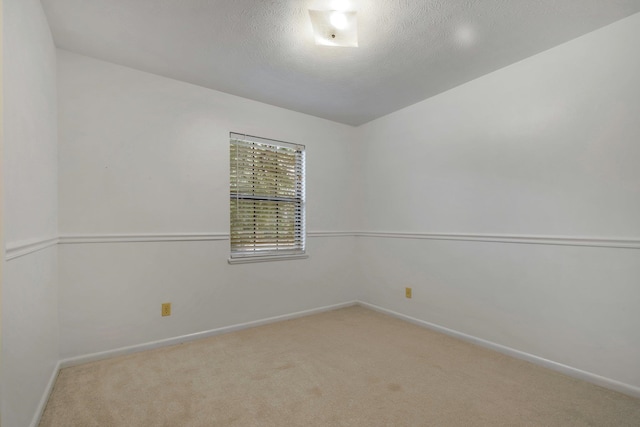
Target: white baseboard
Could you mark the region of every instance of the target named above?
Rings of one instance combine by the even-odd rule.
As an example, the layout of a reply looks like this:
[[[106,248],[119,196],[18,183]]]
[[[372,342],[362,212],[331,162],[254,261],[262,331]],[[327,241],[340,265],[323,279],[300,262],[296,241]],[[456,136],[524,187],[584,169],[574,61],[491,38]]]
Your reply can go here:
[[[64,368],[78,365],[114,357],[187,342],[201,339],[217,335],[236,331],[282,321],[306,316],[347,307],[357,305],[358,301],[353,301],[325,306],[278,316],[271,317],[254,321],[222,327],[210,330],[156,341],[110,350],[64,359],[60,361],[60,368]]]
[[[361,301],[357,301],[359,305],[432,330],[496,351],[506,355],[530,362],[537,365],[607,388],[635,397],[640,398],[640,387],[635,386],[565,365],[531,354],[476,337],[432,323],[409,316],[372,304]]]
[[[358,301],[353,300],[348,302],[331,305],[253,321],[219,328],[162,340],[95,353],[65,359],[58,361],[54,369],[33,417],[30,427],[36,427],[38,426],[53,388],[60,369],[80,365],[86,363],[158,348],[196,340],[249,328],[320,313],[347,307],[357,305]]]
[[[245,329],[347,307],[355,305],[359,305],[438,332],[520,359],[539,365],[594,384],[636,397],[640,397],[640,388],[565,365],[505,346],[409,316],[362,301],[356,300],[292,313],[200,332],[121,348],[64,359],[58,362],[55,368],[32,421],[31,427],[37,427],[60,369],[105,359],[178,344]]]
[[[62,362],[58,361],[55,366],[46,387],[38,405],[36,411],[30,424],[30,427],[37,427],[39,423],[47,404],[50,395],[52,391],[59,372],[61,368],[61,363]]]

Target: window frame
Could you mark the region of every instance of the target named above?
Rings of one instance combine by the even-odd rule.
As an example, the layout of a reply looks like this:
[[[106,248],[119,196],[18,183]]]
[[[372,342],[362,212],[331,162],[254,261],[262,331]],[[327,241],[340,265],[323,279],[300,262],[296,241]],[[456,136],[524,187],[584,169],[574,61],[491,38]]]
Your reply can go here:
[[[230,179],[229,186],[230,203],[229,208],[229,229],[230,255],[227,261],[231,264],[260,262],[309,258],[306,252],[306,173],[305,169],[306,155],[306,145],[292,143],[249,135],[244,133],[229,132],[229,175]],[[293,205],[294,215],[292,248],[284,249],[277,249],[278,243],[277,231],[273,239],[271,247],[256,249],[256,240],[253,244],[254,249],[238,250],[237,244],[234,249],[234,201],[237,216],[240,209],[240,200],[252,200],[257,202],[276,203],[282,203],[286,205]],[[252,148],[256,146],[256,153],[262,151],[276,153],[279,148],[294,150],[295,189],[294,196],[284,197],[278,193],[278,189],[274,187],[272,195],[249,193],[241,194],[239,181],[240,167],[236,162],[235,171],[235,192],[234,188],[234,168],[232,162],[234,157],[232,151],[235,147],[236,151],[241,146]],[[255,164],[259,164],[254,157],[249,161],[255,166],[245,168],[251,170],[255,175],[256,168]],[[272,213],[276,213],[275,220],[280,221],[280,208],[276,207]],[[265,208],[263,213],[271,213],[271,208]],[[254,229],[254,239],[258,238],[256,232],[260,229]],[[278,173],[274,172],[273,176],[277,181]],[[259,184],[258,178],[250,178]],[[238,150],[234,158],[238,161]],[[266,228],[262,231],[274,231]],[[277,163],[276,170],[281,166]],[[243,220],[236,218],[239,223]]]

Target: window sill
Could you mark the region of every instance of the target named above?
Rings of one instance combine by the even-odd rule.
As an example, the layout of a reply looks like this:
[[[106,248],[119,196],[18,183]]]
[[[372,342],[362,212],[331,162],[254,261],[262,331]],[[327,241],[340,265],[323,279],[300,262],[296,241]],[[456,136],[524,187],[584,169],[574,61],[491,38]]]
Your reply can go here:
[[[249,263],[268,262],[275,261],[288,260],[305,259],[309,257],[307,254],[299,254],[295,255],[283,255],[261,256],[253,256],[234,258],[229,258],[228,261],[229,264],[240,264]]]

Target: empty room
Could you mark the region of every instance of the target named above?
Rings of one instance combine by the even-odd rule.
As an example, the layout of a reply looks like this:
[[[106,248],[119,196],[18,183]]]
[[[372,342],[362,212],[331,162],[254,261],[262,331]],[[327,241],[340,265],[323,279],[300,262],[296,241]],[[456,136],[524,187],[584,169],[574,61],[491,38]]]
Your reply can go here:
[[[640,426],[640,0],[377,0],[1,0],[2,34],[1,244],[0,423],[1,427],[182,426]]]

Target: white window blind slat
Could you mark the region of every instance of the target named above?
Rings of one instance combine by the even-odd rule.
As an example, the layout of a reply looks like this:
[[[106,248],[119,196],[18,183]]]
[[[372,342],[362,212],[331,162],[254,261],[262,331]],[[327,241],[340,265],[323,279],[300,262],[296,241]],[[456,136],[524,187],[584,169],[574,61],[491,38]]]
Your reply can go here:
[[[242,134],[230,133],[230,182],[231,258],[236,258],[256,256],[304,254],[305,250],[305,205],[304,176],[305,146],[258,138]]]

